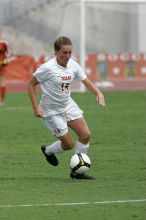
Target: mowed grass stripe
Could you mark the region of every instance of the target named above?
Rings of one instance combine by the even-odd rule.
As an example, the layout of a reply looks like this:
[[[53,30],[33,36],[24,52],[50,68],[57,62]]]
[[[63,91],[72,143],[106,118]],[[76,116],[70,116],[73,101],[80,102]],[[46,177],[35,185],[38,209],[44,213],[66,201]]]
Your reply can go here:
[[[47,131],[39,119],[35,117],[27,94],[8,94],[6,105],[0,109],[0,210],[0,219],[7,220],[22,220],[31,219],[40,220],[45,219],[58,220],[62,219],[67,220],[84,220],[90,219],[111,220],[135,220],[145,220],[146,212],[146,192],[145,188],[146,178],[146,166],[145,162],[146,148],[146,141],[145,137],[146,131],[145,115],[146,103],[146,92],[114,92],[104,91],[107,105],[106,108],[101,108],[97,105],[95,97],[89,93],[80,94],[76,93],[72,95],[83,111],[92,134],[90,144],[89,155],[93,164],[88,174],[96,177],[95,181],[73,181],[69,180],[70,169],[69,164],[70,159],[74,152],[74,149],[63,154],[57,154],[60,163],[58,167],[49,166],[45,160],[39,148],[43,144],[51,145],[57,139]],[[77,136],[72,132],[73,138],[76,143]]]

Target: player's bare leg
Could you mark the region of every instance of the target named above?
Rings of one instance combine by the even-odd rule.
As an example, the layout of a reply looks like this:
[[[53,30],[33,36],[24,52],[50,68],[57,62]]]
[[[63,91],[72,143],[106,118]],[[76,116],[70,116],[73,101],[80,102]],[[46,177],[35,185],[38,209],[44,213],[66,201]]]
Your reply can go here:
[[[75,147],[75,153],[83,153],[87,154],[87,153],[89,146],[89,141],[91,134],[87,124],[84,118],[78,118],[80,119],[73,120],[68,122],[68,126],[72,129],[73,129],[76,134],[77,134],[78,138],[78,140]],[[82,173],[84,174],[77,174],[76,172],[72,171],[71,170],[70,177],[73,179],[81,179],[90,180],[94,180],[95,178],[91,176],[87,176],[89,175]]]
[[[68,122],[68,126],[72,129],[73,129],[75,133],[76,133],[78,137],[78,141],[76,143],[75,149],[75,153],[81,153],[81,152],[86,154],[88,150],[89,146],[89,141],[91,134],[91,133],[86,122],[84,118],[83,117],[75,120],[73,120]]]
[[[3,106],[5,103],[6,90],[6,86],[5,77],[2,75],[0,75],[0,106]]]
[[[65,151],[68,150],[72,149],[74,146],[74,142],[70,133],[71,132],[68,132],[63,136],[57,138],[61,141],[61,145],[62,147]]]

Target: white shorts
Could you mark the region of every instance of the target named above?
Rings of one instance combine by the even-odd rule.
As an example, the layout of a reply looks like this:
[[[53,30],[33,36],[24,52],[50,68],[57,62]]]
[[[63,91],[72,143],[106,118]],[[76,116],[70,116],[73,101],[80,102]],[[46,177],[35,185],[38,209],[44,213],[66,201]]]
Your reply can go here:
[[[47,117],[41,119],[43,123],[49,130],[50,131],[57,137],[60,137],[65,135],[68,131],[68,127],[67,122],[73,120],[84,117],[82,116],[83,112],[78,106],[74,105],[72,105],[68,110],[60,114],[55,115]]]

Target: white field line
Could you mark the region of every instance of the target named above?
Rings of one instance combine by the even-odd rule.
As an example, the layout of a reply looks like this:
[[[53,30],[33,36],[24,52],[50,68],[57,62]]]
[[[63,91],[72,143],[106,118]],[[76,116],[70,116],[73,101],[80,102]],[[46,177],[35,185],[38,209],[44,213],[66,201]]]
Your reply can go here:
[[[39,207],[60,206],[70,206],[89,205],[93,205],[108,204],[113,204],[128,203],[133,203],[146,202],[146,199],[135,199],[131,200],[120,200],[106,201],[102,201],[86,202],[82,202],[66,203],[53,203],[31,204],[23,204],[17,205],[19,204],[9,205],[0,205],[0,208],[13,208],[20,207],[18,208],[25,207]]]

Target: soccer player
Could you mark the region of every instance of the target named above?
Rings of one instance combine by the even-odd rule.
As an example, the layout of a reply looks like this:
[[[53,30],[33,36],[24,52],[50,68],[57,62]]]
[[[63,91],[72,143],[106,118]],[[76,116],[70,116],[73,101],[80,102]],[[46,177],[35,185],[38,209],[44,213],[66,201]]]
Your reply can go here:
[[[73,46],[71,41],[68,37],[62,36],[55,40],[54,45],[55,57],[43,64],[37,69],[32,78],[28,84],[28,91],[31,101],[35,116],[41,118],[44,125],[59,139],[49,146],[42,145],[41,149],[47,161],[53,166],[57,166],[59,162],[55,154],[64,152],[71,149],[75,146],[75,153],[87,153],[89,147],[90,131],[86,122],[83,116],[83,112],[76,103],[70,96],[71,92],[71,85],[74,79],[81,81],[87,88],[90,91],[96,96],[96,100],[101,106],[105,106],[105,102],[104,97],[102,93],[88,78],[78,63],[71,58],[72,50]],[[71,170],[70,177],[74,179],[95,179],[95,178],[86,174],[78,174],[72,171]],[[42,92],[42,96],[39,106],[38,104],[35,92],[35,86],[39,84]],[[68,129],[69,126],[76,134],[78,138],[75,144],[71,135]]]
[[[10,49],[7,42],[4,40],[0,39],[0,107],[4,105],[5,104],[6,90],[5,72],[4,69],[5,67],[8,63],[8,57],[9,59],[11,52],[10,54]]]

